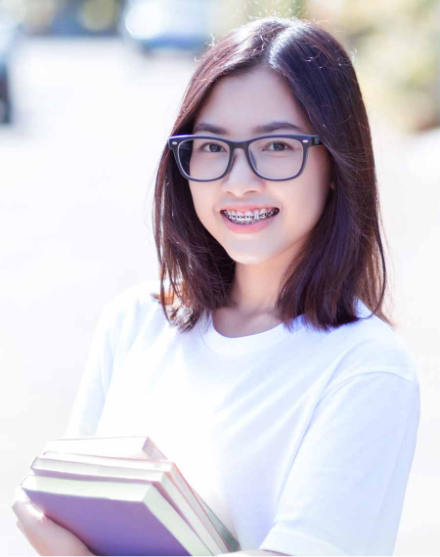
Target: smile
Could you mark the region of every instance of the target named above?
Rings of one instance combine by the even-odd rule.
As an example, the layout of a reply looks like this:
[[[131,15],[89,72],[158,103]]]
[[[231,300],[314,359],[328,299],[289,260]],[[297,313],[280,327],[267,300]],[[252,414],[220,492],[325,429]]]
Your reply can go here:
[[[238,218],[233,220],[227,216],[227,214],[223,211],[221,212],[222,218],[229,230],[236,233],[242,234],[259,232],[271,224],[280,211],[279,209],[274,209],[261,218],[255,219],[249,216],[244,216],[238,215]]]
[[[223,214],[233,222],[237,224],[246,225],[253,224],[262,220],[265,220],[275,215],[279,212],[279,208],[275,208],[267,212],[265,211],[259,215],[257,210],[254,215],[257,215],[257,218],[253,217],[249,212],[244,214],[239,212],[235,212],[231,215],[227,215],[227,211],[222,211]]]

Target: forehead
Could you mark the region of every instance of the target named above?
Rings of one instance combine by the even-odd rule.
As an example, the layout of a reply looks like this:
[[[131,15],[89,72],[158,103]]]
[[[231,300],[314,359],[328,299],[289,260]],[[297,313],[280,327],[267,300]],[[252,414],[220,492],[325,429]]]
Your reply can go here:
[[[201,121],[216,124],[228,130],[230,135],[248,135],[254,127],[272,121],[288,121],[303,128],[305,133],[309,133],[309,127],[307,122],[298,107],[293,94],[289,86],[279,74],[269,68],[258,68],[248,73],[241,75],[223,77],[214,85],[194,121],[194,126]]]

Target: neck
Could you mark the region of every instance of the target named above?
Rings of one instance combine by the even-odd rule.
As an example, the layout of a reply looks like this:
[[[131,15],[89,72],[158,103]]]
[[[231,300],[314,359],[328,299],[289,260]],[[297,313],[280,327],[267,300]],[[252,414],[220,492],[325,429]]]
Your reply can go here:
[[[285,267],[274,265],[272,261],[271,264],[263,265],[248,265],[237,263],[236,266],[233,285],[231,295],[231,308],[239,315],[245,319],[257,318],[261,316],[278,318],[277,312],[275,306],[281,284],[282,277]]]

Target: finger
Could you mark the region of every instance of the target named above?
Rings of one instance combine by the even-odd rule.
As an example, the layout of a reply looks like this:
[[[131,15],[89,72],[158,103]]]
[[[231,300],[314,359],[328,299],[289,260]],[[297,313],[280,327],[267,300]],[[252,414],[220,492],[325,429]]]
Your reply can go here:
[[[16,525],[18,528],[22,533],[26,539],[30,542],[28,535],[28,534],[25,530],[21,522],[17,519],[16,524]]]
[[[14,503],[19,502],[25,503],[32,506],[33,508],[39,512],[41,512],[36,506],[29,498],[24,490],[19,486],[15,489],[14,499]]]
[[[17,518],[16,525],[20,531],[24,534],[27,539],[28,537],[27,532],[25,530],[21,522]]]
[[[16,493],[16,498],[11,506],[13,511],[21,522],[23,527],[26,529],[33,526],[37,523],[41,523],[44,518],[44,514],[36,507],[32,503],[27,497],[25,493],[19,488],[17,488]]]
[[[14,496],[12,507],[14,508],[16,502],[30,502],[30,500],[27,495],[24,491],[20,486],[15,487]]]

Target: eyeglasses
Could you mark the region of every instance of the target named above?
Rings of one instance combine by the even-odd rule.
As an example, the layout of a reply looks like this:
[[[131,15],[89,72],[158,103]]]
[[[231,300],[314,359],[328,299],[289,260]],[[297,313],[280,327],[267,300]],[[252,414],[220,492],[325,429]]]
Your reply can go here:
[[[245,141],[234,141],[223,138],[203,135],[179,135],[171,136],[168,140],[168,147],[172,150],[180,172],[185,178],[195,181],[214,181],[223,178],[231,169],[233,162],[233,156],[235,149],[240,148],[244,149],[248,161],[255,174],[261,178],[273,181],[283,181],[297,178],[303,171],[306,163],[309,147],[323,145],[318,135],[299,134],[262,135]]]

